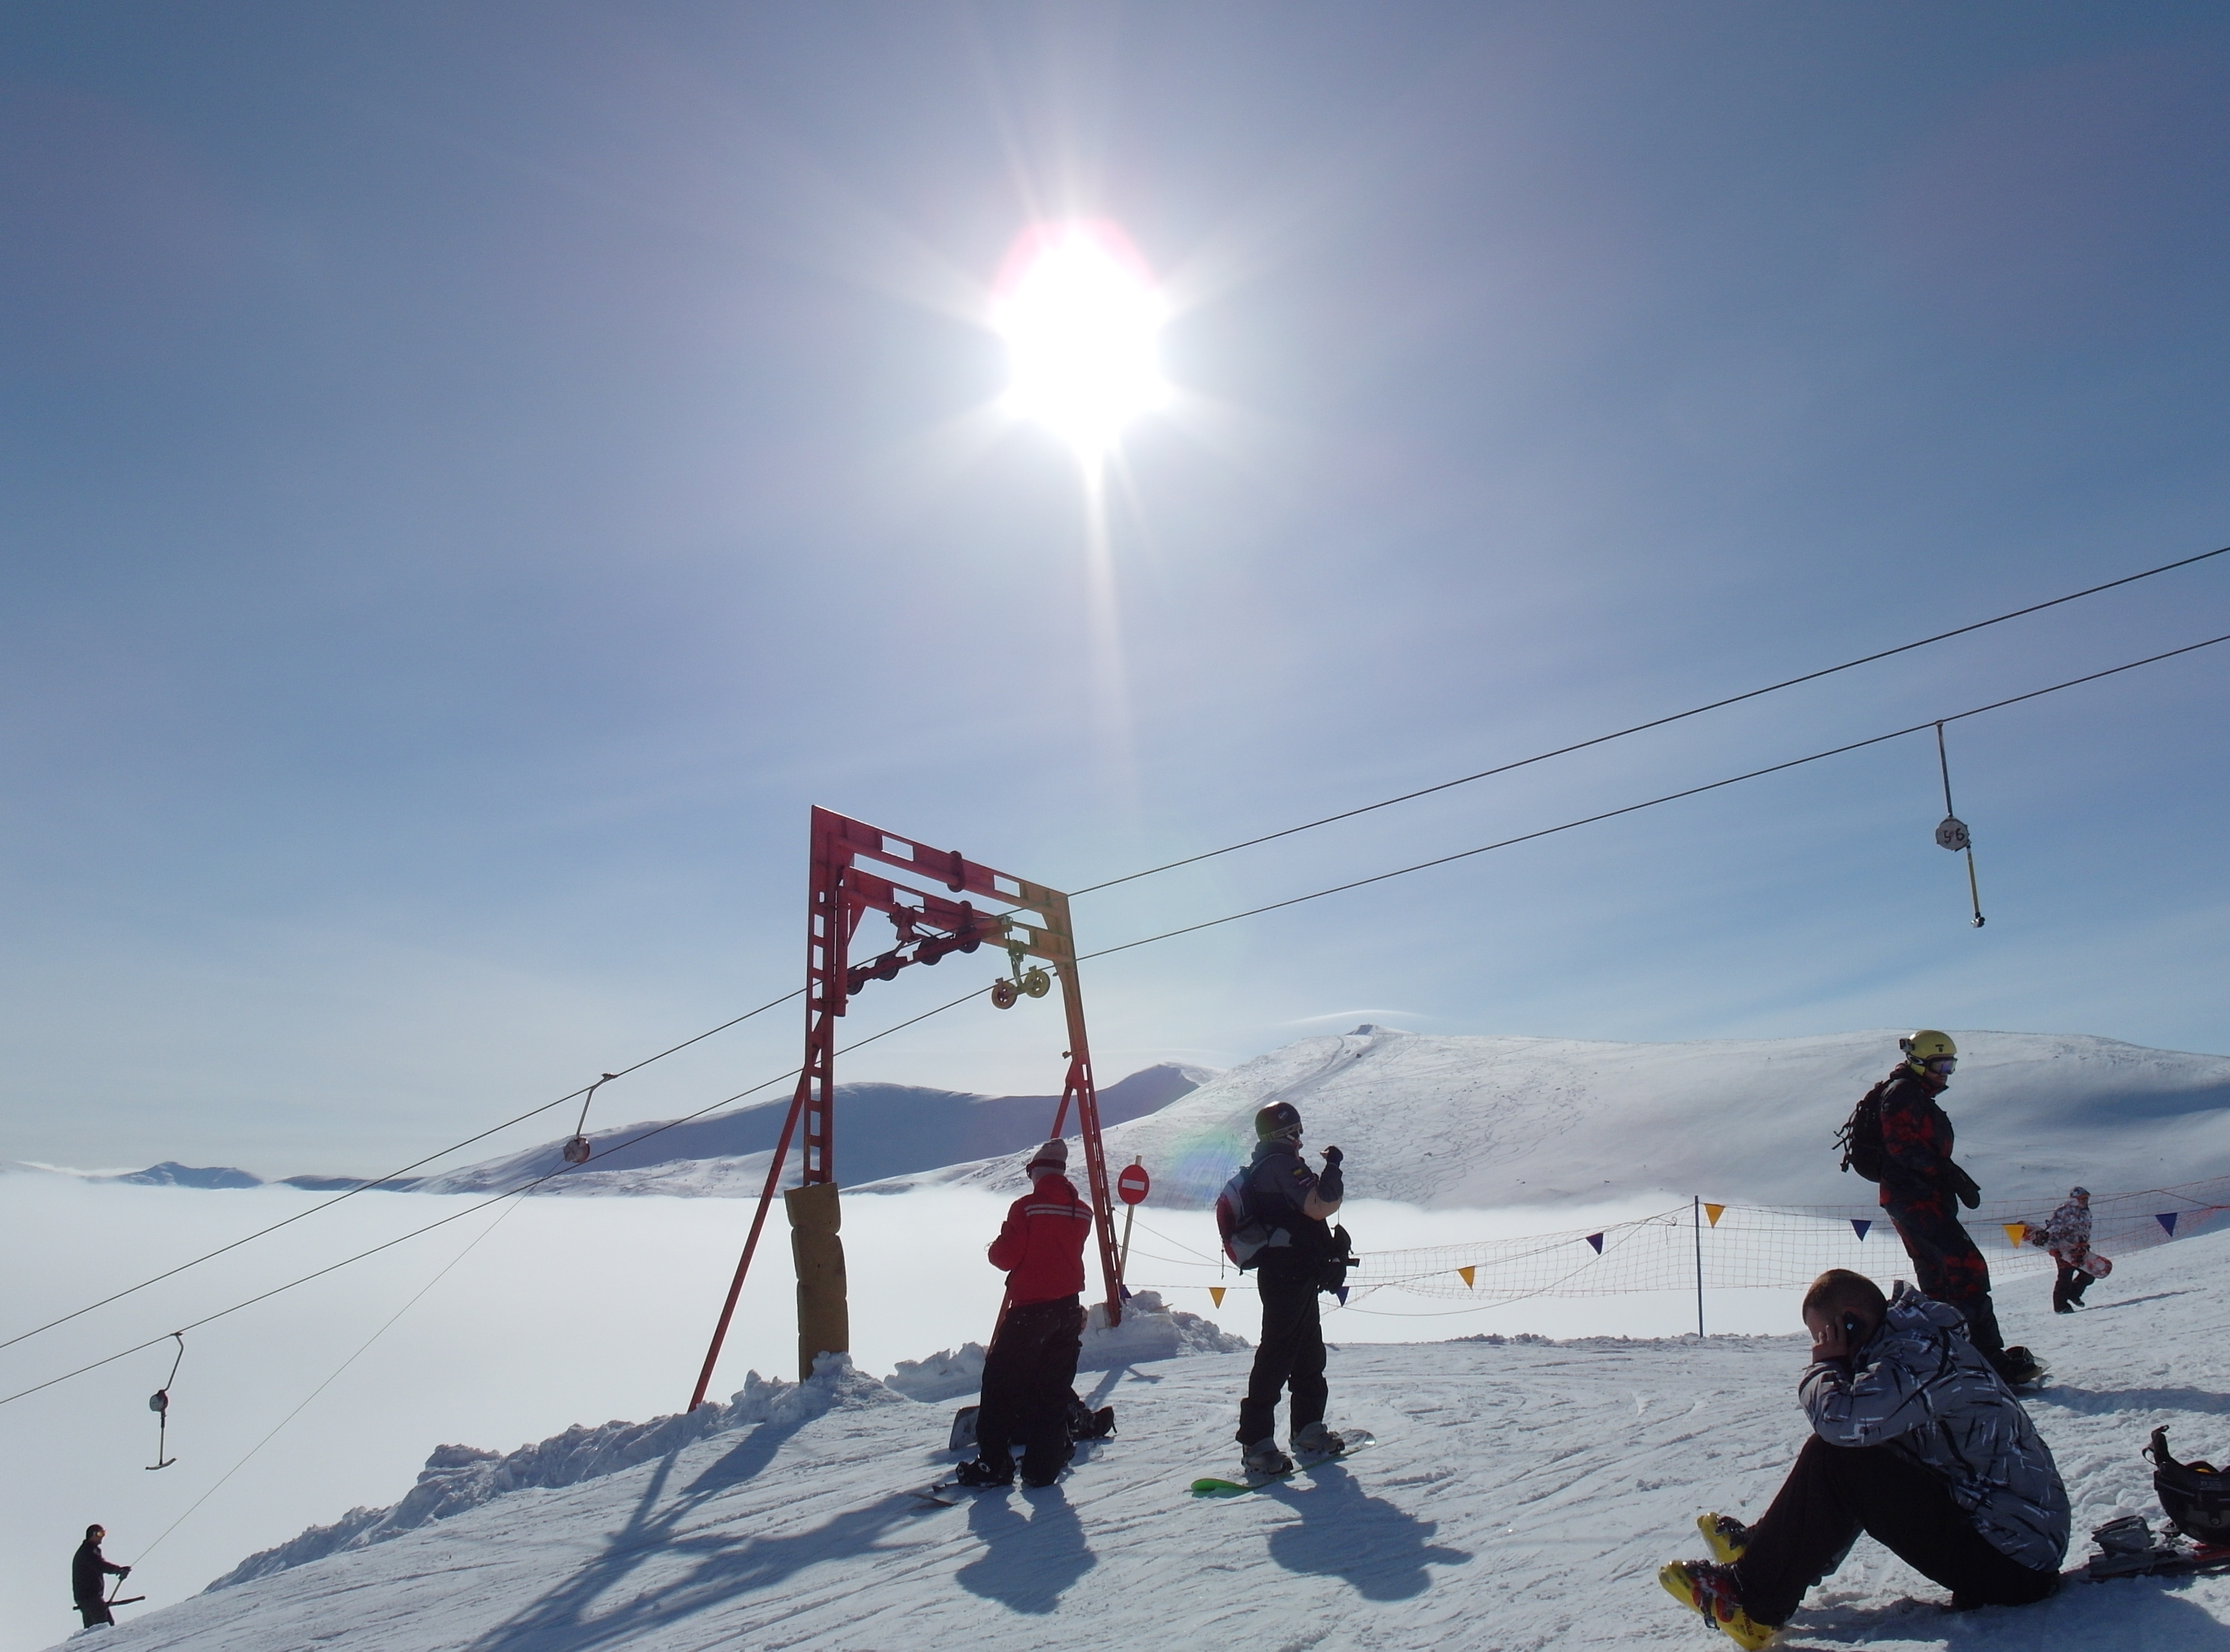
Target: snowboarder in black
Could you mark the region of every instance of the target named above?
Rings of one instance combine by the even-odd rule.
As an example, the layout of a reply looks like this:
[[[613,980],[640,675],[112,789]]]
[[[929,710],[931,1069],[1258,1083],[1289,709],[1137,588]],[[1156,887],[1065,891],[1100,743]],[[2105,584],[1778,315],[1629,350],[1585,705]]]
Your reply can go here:
[[[1247,1175],[1247,1215],[1269,1235],[1258,1254],[1255,1269],[1264,1320],[1236,1435],[1247,1471],[1281,1475],[1294,1467],[1274,1439],[1274,1415],[1282,1391],[1290,1389],[1290,1442],[1293,1450],[1314,1456],[1337,1454],[1346,1443],[1323,1423],[1328,1392],[1318,1295],[1339,1245],[1326,1223],[1344,1201],[1343,1155],[1336,1146],[1323,1150],[1323,1171],[1312,1173],[1301,1156],[1302,1119],[1292,1104],[1279,1102],[1260,1109],[1254,1120],[1258,1142]]]
[[[1884,1163],[1879,1199],[1913,1263],[1922,1293],[1957,1308],[1966,1320],[1974,1345],[2010,1385],[2035,1381],[2041,1369],[2027,1348],[2007,1348],[1995,1313],[1987,1262],[1956,1215],[1953,1200],[1972,1210],[1980,1204],[1981,1188],[1951,1158],[1955,1138],[1951,1122],[1937,1099],[1948,1086],[1956,1065],[1956,1045],[1943,1032],[1924,1029],[1899,1042],[1905,1058],[1878,1091]]]
[[[74,1602],[81,1617],[83,1628],[114,1624],[106,1602],[106,1578],[111,1575],[119,1578],[129,1575],[131,1568],[106,1561],[100,1546],[106,1534],[105,1528],[96,1523],[87,1527],[84,1540],[74,1554],[72,1565]]]

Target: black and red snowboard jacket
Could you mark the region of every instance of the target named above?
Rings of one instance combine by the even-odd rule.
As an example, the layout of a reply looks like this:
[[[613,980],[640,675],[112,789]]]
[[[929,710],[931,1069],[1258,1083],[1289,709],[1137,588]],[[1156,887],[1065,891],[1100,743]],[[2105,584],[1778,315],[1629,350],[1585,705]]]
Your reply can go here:
[[[1954,1194],[1951,1159],[1956,1140],[1952,1122],[1935,1099],[1945,1084],[1913,1070],[1905,1063],[1888,1079],[1879,1102],[1885,1160],[1879,1203],[1883,1205],[1942,1205],[1946,1211]]]

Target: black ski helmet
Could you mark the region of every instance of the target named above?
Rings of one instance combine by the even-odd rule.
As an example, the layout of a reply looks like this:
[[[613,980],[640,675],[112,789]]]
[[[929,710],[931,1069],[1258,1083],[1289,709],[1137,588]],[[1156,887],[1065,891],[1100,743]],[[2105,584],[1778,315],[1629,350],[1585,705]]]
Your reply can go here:
[[[1258,1141],[1267,1141],[1281,1135],[1299,1135],[1302,1127],[1301,1116],[1290,1102],[1279,1102],[1264,1107],[1255,1114],[1254,1125]]]

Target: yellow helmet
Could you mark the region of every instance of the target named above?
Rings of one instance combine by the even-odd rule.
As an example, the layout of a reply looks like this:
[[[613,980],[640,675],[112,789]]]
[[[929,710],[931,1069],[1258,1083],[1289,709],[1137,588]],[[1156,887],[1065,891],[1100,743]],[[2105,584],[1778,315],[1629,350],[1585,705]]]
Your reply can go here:
[[[1957,1051],[1955,1041],[1947,1034],[1936,1029],[1922,1029],[1899,1041],[1899,1047],[1905,1054],[1911,1064],[1917,1069],[1924,1068],[1930,1060],[1956,1058]]]

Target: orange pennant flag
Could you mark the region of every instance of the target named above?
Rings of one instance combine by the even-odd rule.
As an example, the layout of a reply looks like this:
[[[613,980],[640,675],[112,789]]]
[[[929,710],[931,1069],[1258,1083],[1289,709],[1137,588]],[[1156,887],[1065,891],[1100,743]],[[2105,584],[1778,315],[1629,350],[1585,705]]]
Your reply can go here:
[[[1226,1287],[1218,1286],[1208,1288],[1214,1305],[1220,1308],[1226,1293]]]
[[[1456,1270],[1468,1289],[1473,1287],[1476,1270],[1474,1266],[1463,1266]]]
[[[1726,1206],[1723,1205],[1705,1203],[1703,1208],[1710,1225],[1715,1228]]]
[[[2028,1225],[2022,1222],[2003,1224],[2004,1230],[2010,1243],[2017,1248],[2024,1243],[2028,1231]]]

